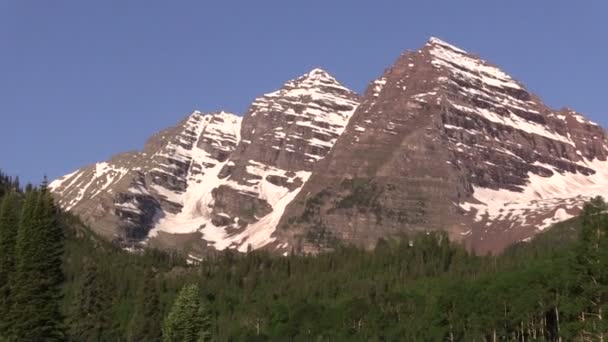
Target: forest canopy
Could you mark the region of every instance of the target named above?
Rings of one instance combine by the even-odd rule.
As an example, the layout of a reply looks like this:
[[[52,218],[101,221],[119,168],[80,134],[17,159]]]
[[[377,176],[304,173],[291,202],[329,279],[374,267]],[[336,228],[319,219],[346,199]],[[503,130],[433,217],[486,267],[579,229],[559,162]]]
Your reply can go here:
[[[499,256],[474,256],[439,231],[379,241],[374,251],[365,251],[349,246],[340,246],[334,251],[314,256],[299,255],[277,256],[260,250],[242,254],[230,250],[212,254],[196,265],[190,265],[179,254],[150,250],[132,254],[96,236],[78,218],[58,210],[45,186],[21,188],[16,180],[0,173],[0,341],[42,340],[49,341],[229,341],[252,340],[333,341],[345,339],[363,341],[426,341],[559,340],[598,341],[607,337],[608,323],[605,316],[608,309],[608,207],[601,197],[587,202],[580,217],[558,225],[529,242],[518,244]]]

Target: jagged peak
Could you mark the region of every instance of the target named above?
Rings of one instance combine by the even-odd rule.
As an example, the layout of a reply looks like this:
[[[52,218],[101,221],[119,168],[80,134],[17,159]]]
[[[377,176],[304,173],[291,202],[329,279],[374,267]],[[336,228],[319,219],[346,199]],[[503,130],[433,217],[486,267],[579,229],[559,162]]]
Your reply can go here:
[[[436,37],[431,36],[433,37],[430,37],[426,45],[428,46],[435,47],[439,46],[445,48],[447,48],[453,51],[464,54],[467,54],[467,51],[464,50]]]
[[[190,134],[194,131],[194,136],[199,136],[204,132],[208,132],[205,134],[214,134],[211,132],[222,132],[235,135],[237,137],[237,141],[240,140],[240,126],[242,121],[242,117],[226,111],[204,112],[198,110],[194,110],[184,123],[185,127],[184,134]]]
[[[222,110],[210,112],[203,112],[199,110],[194,110],[190,115],[190,117],[206,116],[215,117],[221,117],[227,119],[235,119],[240,120],[241,116],[238,115],[231,112],[226,111]]]
[[[291,82],[304,83],[316,85],[320,85],[335,84],[341,86],[343,85],[340,82],[328,72],[322,68],[316,67],[307,73],[302,75],[294,80],[288,82],[288,84]]]
[[[329,89],[343,93],[351,94],[353,96],[357,96],[355,92],[346,87],[329,73],[323,69],[317,67],[306,73],[294,79],[288,81],[279,89],[273,92],[265,94],[263,98],[282,96],[293,97],[297,97],[314,93],[322,93],[326,90]]]
[[[308,77],[312,78],[316,77],[333,78],[327,71],[321,68],[318,67],[313,69],[307,73]]]
[[[207,114],[210,115],[224,118],[235,119],[240,120],[241,118],[239,115],[229,112],[223,110],[219,111],[218,111]]]
[[[431,57],[431,63],[439,68],[444,68],[455,74],[465,75],[467,77],[476,79],[484,83],[484,85],[500,88],[506,87],[516,89],[525,89],[509,75],[496,66],[489,63],[475,55],[467,52],[436,37],[431,37],[425,46],[425,49]]]
[[[557,111],[557,117],[562,119],[566,117],[567,116],[569,116],[576,120],[578,123],[583,124],[590,124],[595,126],[599,126],[600,125],[592,121],[587,117],[581,113],[569,107],[563,107]]]

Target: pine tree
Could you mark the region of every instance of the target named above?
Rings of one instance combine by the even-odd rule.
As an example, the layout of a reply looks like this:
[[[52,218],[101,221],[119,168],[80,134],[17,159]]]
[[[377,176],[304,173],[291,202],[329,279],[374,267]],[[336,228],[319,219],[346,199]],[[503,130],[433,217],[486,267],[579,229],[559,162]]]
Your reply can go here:
[[[605,212],[608,206],[601,197],[596,197],[585,205],[582,216],[582,227],[580,243],[575,253],[573,269],[575,276],[575,280],[571,295],[576,301],[579,322],[574,325],[581,340],[605,340],[608,329],[608,321],[606,317],[605,307],[608,303],[608,271],[606,254],[608,245],[608,216]]]
[[[162,341],[161,320],[162,322],[161,310],[158,291],[156,285],[154,272],[150,270],[145,273],[138,292],[134,309],[134,313],[129,326],[128,340],[133,342],[144,341]]]
[[[7,176],[0,170],[0,198],[4,196],[4,194],[8,192],[9,186],[9,180]]]
[[[27,192],[23,207],[22,208],[15,247],[15,274],[11,286],[13,305],[9,316],[7,320],[11,328],[9,336],[14,338],[23,336],[29,326],[20,324],[25,317],[35,314],[35,307],[32,308],[30,300],[37,290],[33,284],[36,280],[38,276],[34,271],[32,264],[33,259],[32,252],[35,248],[32,245],[34,230],[34,212],[37,201],[37,193],[33,190]]]
[[[10,192],[4,196],[0,209],[0,336],[8,336],[9,323],[8,320],[11,316],[11,300],[12,296],[10,288],[11,280],[13,279],[15,271],[15,246],[19,220],[19,196],[14,192]]]
[[[163,325],[163,337],[166,342],[191,342],[208,341],[211,339],[210,320],[209,316],[200,300],[198,285],[188,285],[183,288],[178,295]]]
[[[107,337],[112,335],[112,324],[110,312],[111,306],[111,299],[107,289],[106,282],[102,278],[95,262],[86,260],[84,272],[72,305],[69,320],[69,334],[71,339],[75,341],[94,341],[109,340]]]
[[[62,265],[62,260],[64,239],[63,232],[57,218],[58,214],[50,194],[43,189],[36,191],[30,191],[27,195],[22,214],[21,222],[17,236],[16,251],[17,259],[14,292],[14,304],[11,316],[14,337],[20,340],[34,340],[57,341],[64,340],[63,320],[59,309],[61,298],[61,285],[63,280]]]

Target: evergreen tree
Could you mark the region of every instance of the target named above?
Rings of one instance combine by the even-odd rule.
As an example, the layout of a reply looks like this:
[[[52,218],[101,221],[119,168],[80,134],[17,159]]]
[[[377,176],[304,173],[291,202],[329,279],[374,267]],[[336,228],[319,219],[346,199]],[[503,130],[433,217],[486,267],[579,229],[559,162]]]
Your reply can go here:
[[[163,337],[166,342],[190,342],[209,341],[211,338],[210,323],[210,319],[200,299],[199,293],[199,289],[197,285],[186,285],[179,293],[163,325]]]
[[[0,198],[2,197],[9,191],[10,187],[11,179],[0,170]]]
[[[72,305],[69,320],[69,335],[71,340],[78,341],[100,341],[109,340],[113,333],[111,316],[110,311],[112,303],[108,289],[106,285],[107,281],[103,279],[95,263],[88,260],[85,263],[83,278],[79,286]]]
[[[296,340],[475,341],[563,341],[606,340],[606,313],[608,309],[608,223],[607,206],[599,197],[588,204],[581,217],[570,220],[557,236],[555,227],[529,242],[520,244],[503,256],[472,256],[462,246],[450,243],[446,234],[432,233],[382,240],[373,252],[340,245],[334,251],[311,256],[291,255],[286,258],[259,251],[242,254],[233,251],[211,254],[195,267],[188,267],[179,255],[160,252],[129,253],[93,234],[77,217],[56,211],[43,184],[41,190],[30,189],[24,203],[18,190],[16,196],[21,215],[7,216],[6,199],[0,208],[0,279],[8,279],[10,296],[2,295],[1,300],[11,299],[13,306],[0,319],[11,330],[0,341],[50,341],[63,339],[57,306],[60,300],[67,315],[69,338],[76,341],[205,341],[212,336],[218,340]],[[13,276],[4,276],[10,268],[10,234],[6,235],[5,222],[18,222],[19,227],[13,242]],[[63,242],[62,225],[66,227],[66,255],[62,258]],[[183,284],[205,283],[204,290]],[[0,175],[0,183],[11,184],[11,179]],[[212,308],[213,330],[206,307]],[[65,290],[65,297],[60,296],[59,285]],[[64,278],[59,267],[63,260]],[[576,231],[582,231],[576,242]]]
[[[607,256],[608,238],[608,216],[606,212],[608,206],[601,197],[596,197],[584,206],[582,217],[582,228],[579,247],[576,249],[573,268],[575,279],[572,290],[572,297],[576,299],[574,303],[578,316],[578,321],[570,325],[577,333],[579,340],[605,340],[608,334],[608,320],[605,316],[608,303],[608,260]]]
[[[20,340],[36,340],[55,341],[64,340],[63,319],[59,309],[61,298],[61,287],[63,279],[62,266],[63,242],[63,232],[57,218],[57,212],[50,194],[44,189],[36,191],[30,191],[27,195],[22,214],[21,224],[17,235],[16,252],[17,259],[14,292],[14,302],[11,322],[14,337]]]
[[[19,220],[19,197],[16,192],[9,192],[2,200],[0,208],[0,336],[8,336],[9,325],[8,320],[11,316],[11,300],[12,296],[10,288],[10,285],[15,273],[15,246]]]
[[[159,296],[155,279],[155,275],[153,271],[149,270],[145,274],[138,291],[133,314],[129,327],[128,340],[133,342],[144,341],[162,341],[162,332],[161,328],[162,318],[161,313],[162,313],[159,300]]]
[[[9,335],[14,338],[23,336],[28,328],[25,324],[20,324],[27,316],[35,314],[36,308],[31,305],[29,298],[35,294],[36,290],[34,283],[38,276],[32,266],[32,262],[34,258],[32,254],[35,249],[33,242],[34,228],[34,212],[37,202],[37,194],[34,190],[26,192],[26,197],[22,209],[15,247],[15,271],[11,286],[13,305],[9,316],[7,320],[11,328]]]

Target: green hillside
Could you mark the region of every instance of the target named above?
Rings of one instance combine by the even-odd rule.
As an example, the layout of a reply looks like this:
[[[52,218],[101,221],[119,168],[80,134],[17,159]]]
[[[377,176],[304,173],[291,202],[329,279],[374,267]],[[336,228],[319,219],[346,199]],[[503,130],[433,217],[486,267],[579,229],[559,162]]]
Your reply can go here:
[[[6,340],[93,341],[338,341],[448,341],[535,340],[542,341],[599,340],[605,338],[608,327],[604,314],[608,304],[608,217],[604,212],[607,206],[600,198],[587,205],[582,216],[557,225],[529,242],[513,246],[501,256],[472,256],[459,245],[450,243],[445,234],[433,233],[380,242],[375,250],[370,252],[347,246],[339,247],[336,251],[315,256],[276,256],[263,252],[240,254],[230,251],[213,254],[197,265],[189,265],[179,256],[156,251],[126,252],[96,236],[76,218],[51,207],[44,188],[19,191],[5,179],[0,184],[3,193],[0,214],[0,261],[3,266],[0,281],[2,291],[0,335]],[[22,281],[26,272],[36,272],[40,282]],[[47,230],[60,237],[51,244]]]

